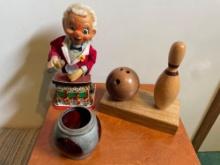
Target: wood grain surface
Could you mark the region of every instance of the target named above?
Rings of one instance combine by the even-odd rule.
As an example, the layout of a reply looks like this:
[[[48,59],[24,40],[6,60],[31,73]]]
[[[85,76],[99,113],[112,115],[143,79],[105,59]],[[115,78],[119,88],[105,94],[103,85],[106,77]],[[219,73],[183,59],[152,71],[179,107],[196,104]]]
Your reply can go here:
[[[104,93],[104,84],[97,84],[96,102],[97,108],[96,106],[97,115],[101,121],[102,131],[101,139],[97,147],[91,155],[85,159],[81,160],[71,160],[59,154],[54,148],[51,143],[51,137],[54,125],[61,111],[55,110],[52,106],[50,107],[43,126],[38,137],[29,161],[29,165],[45,165],[49,164],[54,165],[115,165],[162,165],[160,164],[169,165],[195,165],[200,164],[189,139],[181,121],[178,131],[174,136],[169,134],[160,132],[129,121],[110,116],[106,114],[98,112],[100,107],[99,102]],[[142,85],[141,88],[153,90],[153,85]]]
[[[178,128],[179,124],[179,101],[175,100],[169,107],[163,110],[160,110],[156,108],[154,103],[153,92],[152,92],[145,90],[139,90],[135,96],[132,99],[123,101],[115,101],[111,99],[107,92],[105,92],[100,102],[101,108],[99,109],[100,111],[123,119],[141,124],[155,129],[173,134],[175,134]]]
[[[178,95],[180,88],[180,79],[179,74],[177,69],[182,61],[185,54],[185,44],[182,42],[175,42],[171,47],[170,49],[168,61],[168,66],[162,73],[158,78],[155,85],[154,96],[156,106],[160,109],[165,109],[169,107],[176,99]]]

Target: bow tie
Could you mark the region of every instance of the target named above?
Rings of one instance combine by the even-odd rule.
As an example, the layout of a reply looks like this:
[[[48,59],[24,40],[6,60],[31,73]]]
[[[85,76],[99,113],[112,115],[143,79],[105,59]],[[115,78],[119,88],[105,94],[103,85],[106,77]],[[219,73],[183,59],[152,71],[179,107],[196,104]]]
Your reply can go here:
[[[81,52],[82,50],[82,46],[80,47],[76,47],[73,45],[71,45],[70,48],[70,50],[76,50]]]

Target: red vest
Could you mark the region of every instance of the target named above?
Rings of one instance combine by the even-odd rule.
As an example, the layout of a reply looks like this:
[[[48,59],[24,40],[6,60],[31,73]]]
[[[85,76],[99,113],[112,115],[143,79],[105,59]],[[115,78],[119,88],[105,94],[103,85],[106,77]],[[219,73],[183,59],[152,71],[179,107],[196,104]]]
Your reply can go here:
[[[63,72],[66,72],[64,68],[67,63],[66,59],[61,48],[62,48],[65,37],[66,36],[63,36],[59,37],[54,40],[50,43],[51,48],[50,49],[48,57],[48,61],[50,60],[52,56],[57,56],[61,58],[61,59],[65,61],[65,64],[63,68],[62,69]],[[84,65],[86,66],[88,70],[86,74],[88,74],[92,68],[96,61],[96,57],[97,53],[95,49],[90,45],[89,54],[84,57],[86,58],[82,60],[84,61],[78,61],[80,62],[76,63],[78,67],[84,66]]]

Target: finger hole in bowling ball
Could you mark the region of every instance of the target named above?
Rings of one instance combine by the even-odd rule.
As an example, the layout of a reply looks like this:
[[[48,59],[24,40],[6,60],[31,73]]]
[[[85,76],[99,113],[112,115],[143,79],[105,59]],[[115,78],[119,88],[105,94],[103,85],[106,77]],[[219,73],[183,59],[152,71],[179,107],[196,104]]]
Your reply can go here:
[[[131,71],[126,71],[127,74],[131,73],[129,72]]]
[[[118,79],[116,79],[115,82],[116,85],[119,85],[120,84],[120,80]]]
[[[120,71],[123,71],[125,69],[121,68],[120,67]]]

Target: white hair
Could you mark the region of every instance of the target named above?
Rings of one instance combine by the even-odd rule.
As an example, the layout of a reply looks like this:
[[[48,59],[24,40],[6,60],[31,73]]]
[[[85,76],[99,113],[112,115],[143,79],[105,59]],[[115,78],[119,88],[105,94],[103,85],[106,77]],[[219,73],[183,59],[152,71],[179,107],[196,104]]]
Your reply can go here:
[[[88,14],[92,17],[93,21],[93,28],[96,29],[97,21],[96,15],[94,11],[95,10],[93,10],[88,6],[82,4],[76,3],[78,4],[73,4],[68,7],[64,13],[64,17],[63,17],[64,19],[68,18],[69,14],[72,13],[73,13],[80,16],[87,16]]]

